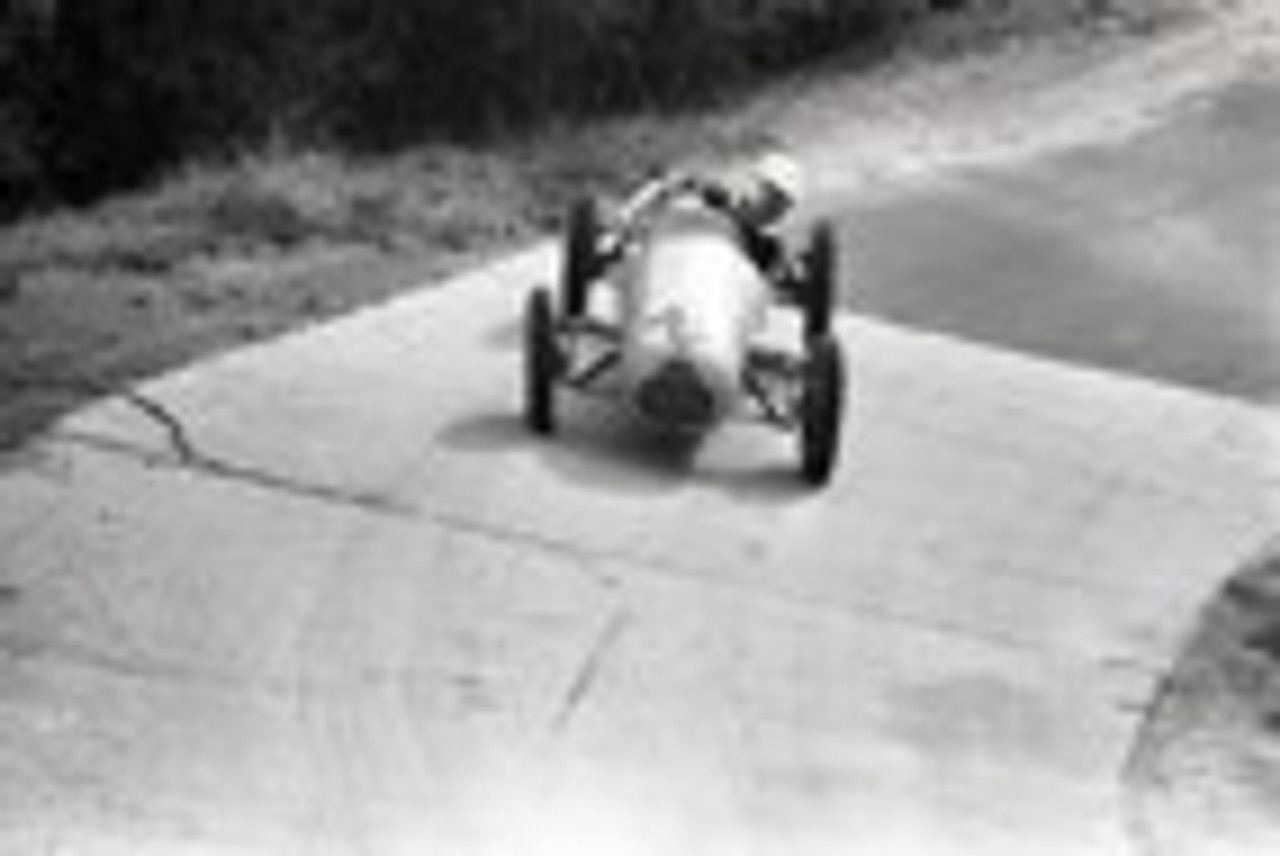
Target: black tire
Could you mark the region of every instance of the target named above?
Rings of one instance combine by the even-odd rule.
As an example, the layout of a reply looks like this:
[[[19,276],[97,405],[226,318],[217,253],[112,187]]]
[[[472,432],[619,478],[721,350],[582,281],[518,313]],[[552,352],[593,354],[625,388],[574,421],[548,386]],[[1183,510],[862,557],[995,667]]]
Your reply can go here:
[[[544,435],[553,434],[556,428],[556,403],[557,383],[561,371],[562,361],[551,294],[546,288],[539,288],[530,295],[526,309],[525,326],[525,419],[531,431]]]
[[[600,273],[600,238],[603,230],[601,212],[596,202],[591,199],[583,199],[576,202],[570,210],[565,238],[561,285],[561,298],[566,318],[580,318],[587,310],[591,283]]]
[[[803,268],[803,279],[799,299],[803,310],[805,335],[809,338],[825,337],[830,334],[835,307],[838,275],[838,246],[832,225],[824,222],[815,227],[805,254]]]
[[[838,342],[832,336],[822,336],[809,339],[803,373],[799,418],[801,462],[801,473],[805,481],[814,486],[824,486],[830,479],[838,460],[844,404],[845,375],[843,354]]]

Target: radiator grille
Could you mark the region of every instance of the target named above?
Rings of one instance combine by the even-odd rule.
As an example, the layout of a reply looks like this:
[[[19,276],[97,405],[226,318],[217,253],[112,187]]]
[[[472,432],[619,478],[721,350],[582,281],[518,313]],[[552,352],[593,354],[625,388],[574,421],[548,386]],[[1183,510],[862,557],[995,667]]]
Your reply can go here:
[[[641,384],[638,390],[636,399],[638,408],[645,417],[660,423],[683,428],[696,428],[706,426],[713,420],[715,412],[714,396],[692,364],[684,360],[671,360]]]

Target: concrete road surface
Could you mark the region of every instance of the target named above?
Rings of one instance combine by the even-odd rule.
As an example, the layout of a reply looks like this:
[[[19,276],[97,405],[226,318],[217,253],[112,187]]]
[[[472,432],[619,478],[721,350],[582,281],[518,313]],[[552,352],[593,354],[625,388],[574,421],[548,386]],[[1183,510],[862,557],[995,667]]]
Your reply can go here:
[[[552,255],[537,251],[467,279],[284,341],[234,354],[147,386],[144,400],[112,401],[68,420],[44,441],[0,461],[0,854],[404,854],[440,856],[843,854],[915,856],[1132,853],[1120,785],[1132,734],[1203,598],[1266,538],[1275,520],[1280,432],[1274,413],[1252,403],[862,318],[844,318],[852,403],[841,472],[825,493],[799,487],[791,442],[762,428],[729,428],[700,450],[655,441],[606,408],[576,403],[558,441],[531,440],[518,421],[517,315],[527,286],[551,277]],[[915,258],[979,281],[988,257],[951,253],[942,239],[912,244]]]
[[[1280,78],[1280,60],[1253,63],[1230,85],[1201,94],[1172,121],[1152,126],[1124,144],[1081,145],[1016,168],[988,167],[954,171],[945,183],[870,206],[847,219],[843,236],[851,274],[846,286],[850,303],[864,313],[1074,362],[1110,368],[1255,400],[1280,402]]]

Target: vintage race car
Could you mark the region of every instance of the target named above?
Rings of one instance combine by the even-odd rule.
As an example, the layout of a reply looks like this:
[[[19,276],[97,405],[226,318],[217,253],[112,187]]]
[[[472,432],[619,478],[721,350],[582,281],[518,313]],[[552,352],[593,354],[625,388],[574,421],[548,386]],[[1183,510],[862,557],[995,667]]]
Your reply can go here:
[[[844,403],[844,358],[831,326],[836,288],[837,247],[831,227],[823,222],[812,229],[804,249],[783,259],[784,275],[768,275],[745,250],[739,225],[724,211],[693,191],[669,195],[640,216],[629,214],[606,221],[601,204],[585,199],[571,209],[565,236],[558,294],[543,286],[529,294],[525,322],[525,418],[532,431],[550,435],[557,428],[558,396],[565,389],[615,398],[661,430],[703,434],[727,419],[754,419],[797,435],[801,476],[812,485],[826,484],[837,462]],[[795,344],[787,348],[763,341],[768,314],[783,307],[799,312]]]

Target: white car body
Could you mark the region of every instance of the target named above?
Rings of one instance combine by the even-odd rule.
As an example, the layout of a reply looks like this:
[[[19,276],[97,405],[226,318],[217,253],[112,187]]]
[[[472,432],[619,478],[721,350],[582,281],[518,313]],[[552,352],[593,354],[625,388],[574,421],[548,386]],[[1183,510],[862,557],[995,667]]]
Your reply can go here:
[[[721,214],[691,202],[674,204],[658,214],[646,228],[644,239],[635,242],[614,276],[619,292],[622,345],[621,372],[627,396],[644,416],[678,428],[704,428],[730,413],[739,398],[750,344],[764,324],[771,287],[743,249],[730,222]]]

